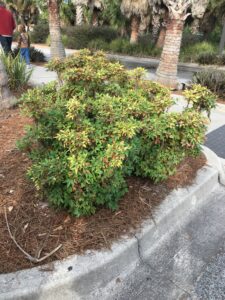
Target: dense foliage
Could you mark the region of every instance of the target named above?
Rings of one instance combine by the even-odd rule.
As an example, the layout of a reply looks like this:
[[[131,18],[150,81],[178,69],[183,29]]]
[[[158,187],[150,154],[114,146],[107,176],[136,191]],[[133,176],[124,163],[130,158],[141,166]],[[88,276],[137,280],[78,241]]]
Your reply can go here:
[[[63,40],[65,47],[73,49],[80,49],[87,48],[89,42],[101,38],[104,42],[109,43],[114,39],[117,38],[117,32],[113,28],[105,26],[99,27],[95,27],[87,25],[82,25],[84,26],[68,27],[67,27],[62,30],[63,36]]]
[[[156,57],[160,56],[161,52],[161,49],[157,48],[152,42],[151,44],[151,39],[149,35],[146,36],[142,37],[141,37],[138,44],[130,44],[130,40],[123,38],[118,38],[111,41],[111,43],[107,43],[101,39],[97,39],[92,41],[88,44],[88,48],[92,50],[101,50],[108,51],[113,53],[124,54],[139,56],[147,56]]]
[[[219,55],[215,54],[217,53],[207,52],[199,54],[197,58],[197,62],[200,64],[207,65],[211,65],[216,64],[221,65],[225,65],[225,54]]]
[[[53,61],[49,63],[49,68],[58,72],[61,82],[60,86],[54,83],[27,92],[22,99],[22,106],[25,113],[34,119],[34,125],[27,129],[26,136],[20,144],[24,151],[28,151],[33,163],[28,173],[37,188],[53,205],[67,209],[72,214],[78,216],[82,215],[93,214],[98,207],[103,205],[115,210],[119,200],[127,191],[126,177],[132,175],[148,177],[156,181],[165,179],[176,171],[176,167],[185,156],[198,154],[205,135],[205,119],[196,109],[188,108],[182,113],[169,113],[168,109],[172,104],[169,90],[155,83],[142,79],[144,73],[143,69],[128,71],[117,62],[108,61],[103,53],[99,52],[93,55],[87,50],[83,50],[78,55],[69,57],[63,61]]]
[[[34,43],[45,43],[47,38],[49,34],[49,25],[47,21],[45,20],[39,20],[39,22],[35,25],[33,29],[30,33],[31,42]]]
[[[189,106],[191,104],[193,109],[194,109],[200,112],[207,112],[208,116],[209,117],[210,117],[210,113],[212,109],[216,107],[216,97],[214,93],[209,90],[206,87],[196,84],[192,86],[192,89],[188,90],[185,91],[184,94]]]
[[[200,71],[195,74],[194,75],[192,81],[195,84],[199,84],[206,87],[214,93],[222,97],[224,97],[225,93],[225,71],[209,69],[207,70]]]

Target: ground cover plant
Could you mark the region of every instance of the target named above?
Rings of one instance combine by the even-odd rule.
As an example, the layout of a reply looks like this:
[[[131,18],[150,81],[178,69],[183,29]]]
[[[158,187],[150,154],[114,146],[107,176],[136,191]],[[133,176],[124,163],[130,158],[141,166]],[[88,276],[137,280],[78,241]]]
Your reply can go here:
[[[83,50],[78,55],[69,57],[63,61],[53,61],[49,63],[49,68],[58,72],[61,84],[54,83],[43,87],[28,91],[22,99],[22,108],[26,114],[34,119],[34,124],[28,128],[25,138],[21,141],[20,146],[23,150],[28,152],[32,161],[28,174],[35,184],[37,190],[55,206],[65,208],[72,214],[77,216],[93,214],[97,208],[104,206],[114,210],[118,207],[118,202],[127,191],[126,177],[132,175],[150,178],[157,182],[165,179],[175,173],[177,165],[187,156],[200,154],[200,145],[204,139],[206,124],[205,118],[191,105],[183,113],[167,113],[172,103],[170,91],[155,83],[142,79],[144,71],[140,69],[128,71],[117,62],[109,62],[101,51],[94,54],[87,50]]]

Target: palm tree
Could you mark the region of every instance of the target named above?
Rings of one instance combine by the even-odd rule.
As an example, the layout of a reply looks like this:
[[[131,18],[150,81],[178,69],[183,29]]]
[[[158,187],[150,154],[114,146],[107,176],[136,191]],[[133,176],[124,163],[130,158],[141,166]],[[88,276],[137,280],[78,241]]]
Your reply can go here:
[[[177,84],[177,72],[178,62],[182,37],[183,30],[185,21],[188,16],[187,11],[191,6],[191,0],[165,0],[164,2],[168,9],[169,13],[169,20],[167,26],[165,41],[160,61],[157,71],[156,70],[157,81],[167,86],[172,88],[176,88]]]
[[[50,36],[51,44],[51,57],[54,58],[58,58],[60,59],[65,57],[65,50],[62,41],[60,24],[59,9],[59,1],[57,0],[48,0],[49,23]]]
[[[102,16],[103,22],[104,23],[108,24],[114,28],[120,31],[121,36],[123,36],[126,30],[127,20],[122,13],[120,8],[122,0],[113,0],[115,1],[109,0],[103,0],[103,3],[104,9],[101,16]]]
[[[210,3],[212,13],[219,19],[222,21],[223,28],[222,30],[220,42],[219,47],[219,54],[222,54],[223,51],[225,46],[225,1],[223,0],[211,0]]]
[[[15,100],[12,96],[9,90],[7,85],[8,83],[8,78],[5,69],[4,65],[1,59],[0,60],[0,110],[6,108],[7,108],[15,104]]]
[[[103,9],[104,8],[103,5],[103,1],[101,0],[88,0],[88,3],[87,4],[89,8],[92,13],[92,24],[95,28],[96,27],[99,25],[99,14]]]
[[[26,24],[28,27],[29,29],[29,25],[32,24],[36,24],[39,14],[39,10],[35,0],[7,0],[8,5],[10,10],[13,12],[16,17],[18,23]]]
[[[224,14],[223,21],[223,28],[220,41],[219,50],[219,54],[222,54],[224,50],[225,44],[225,16]]]
[[[84,6],[87,6],[88,0],[74,0],[72,1],[75,7],[76,11],[76,25],[82,25],[84,20],[84,11],[83,13]]]
[[[148,0],[138,0],[140,1],[134,0],[122,0],[121,6],[121,10],[124,15],[128,18],[131,19],[131,32],[130,43],[134,44],[138,42],[139,31],[140,27],[141,20],[145,20],[144,19],[149,17],[149,5]]]
[[[200,24],[200,20],[202,19],[209,4],[209,0],[193,0],[191,10],[192,18],[194,19],[192,25],[192,32],[194,33],[198,33],[199,31]]]

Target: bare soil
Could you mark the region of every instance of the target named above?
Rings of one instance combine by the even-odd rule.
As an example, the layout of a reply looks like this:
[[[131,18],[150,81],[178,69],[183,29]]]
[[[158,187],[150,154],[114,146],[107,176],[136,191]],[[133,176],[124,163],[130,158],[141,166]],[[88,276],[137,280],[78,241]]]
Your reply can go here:
[[[24,135],[24,125],[32,123],[29,119],[20,115],[19,108],[8,110],[0,112],[0,225],[0,273],[12,272],[32,267],[36,265],[28,260],[11,239],[6,224],[5,211],[6,209],[9,226],[16,241],[26,252],[35,257],[47,255],[61,243],[63,247],[42,263],[49,264],[46,270],[51,270],[52,261],[65,258],[73,254],[81,254],[88,250],[94,250],[111,247],[112,242],[127,234],[131,234],[136,230],[140,228],[142,223],[146,218],[153,217],[158,205],[162,202],[172,189],[185,186],[191,184],[198,170],[205,164],[206,160],[203,154],[197,158],[187,158],[180,165],[177,173],[164,183],[154,184],[150,180],[133,177],[127,179],[129,191],[120,202],[119,209],[115,212],[102,208],[94,216],[78,218],[69,216],[65,211],[57,211],[37,196],[33,183],[26,178],[26,171],[31,163],[25,154],[16,149],[15,142]]]

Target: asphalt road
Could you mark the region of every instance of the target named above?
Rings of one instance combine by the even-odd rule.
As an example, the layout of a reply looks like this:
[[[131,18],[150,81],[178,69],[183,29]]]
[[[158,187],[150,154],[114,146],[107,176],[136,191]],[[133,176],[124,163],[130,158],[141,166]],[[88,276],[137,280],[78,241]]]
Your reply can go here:
[[[150,257],[143,258],[141,254],[141,244],[140,247],[140,254],[141,262],[132,275],[124,282],[119,285],[117,294],[108,298],[110,300],[178,300],[194,299],[211,300],[221,300],[225,299],[225,188],[221,187],[213,192],[200,208],[196,211],[186,224],[184,224],[167,240],[162,240],[159,247],[152,253]]]

